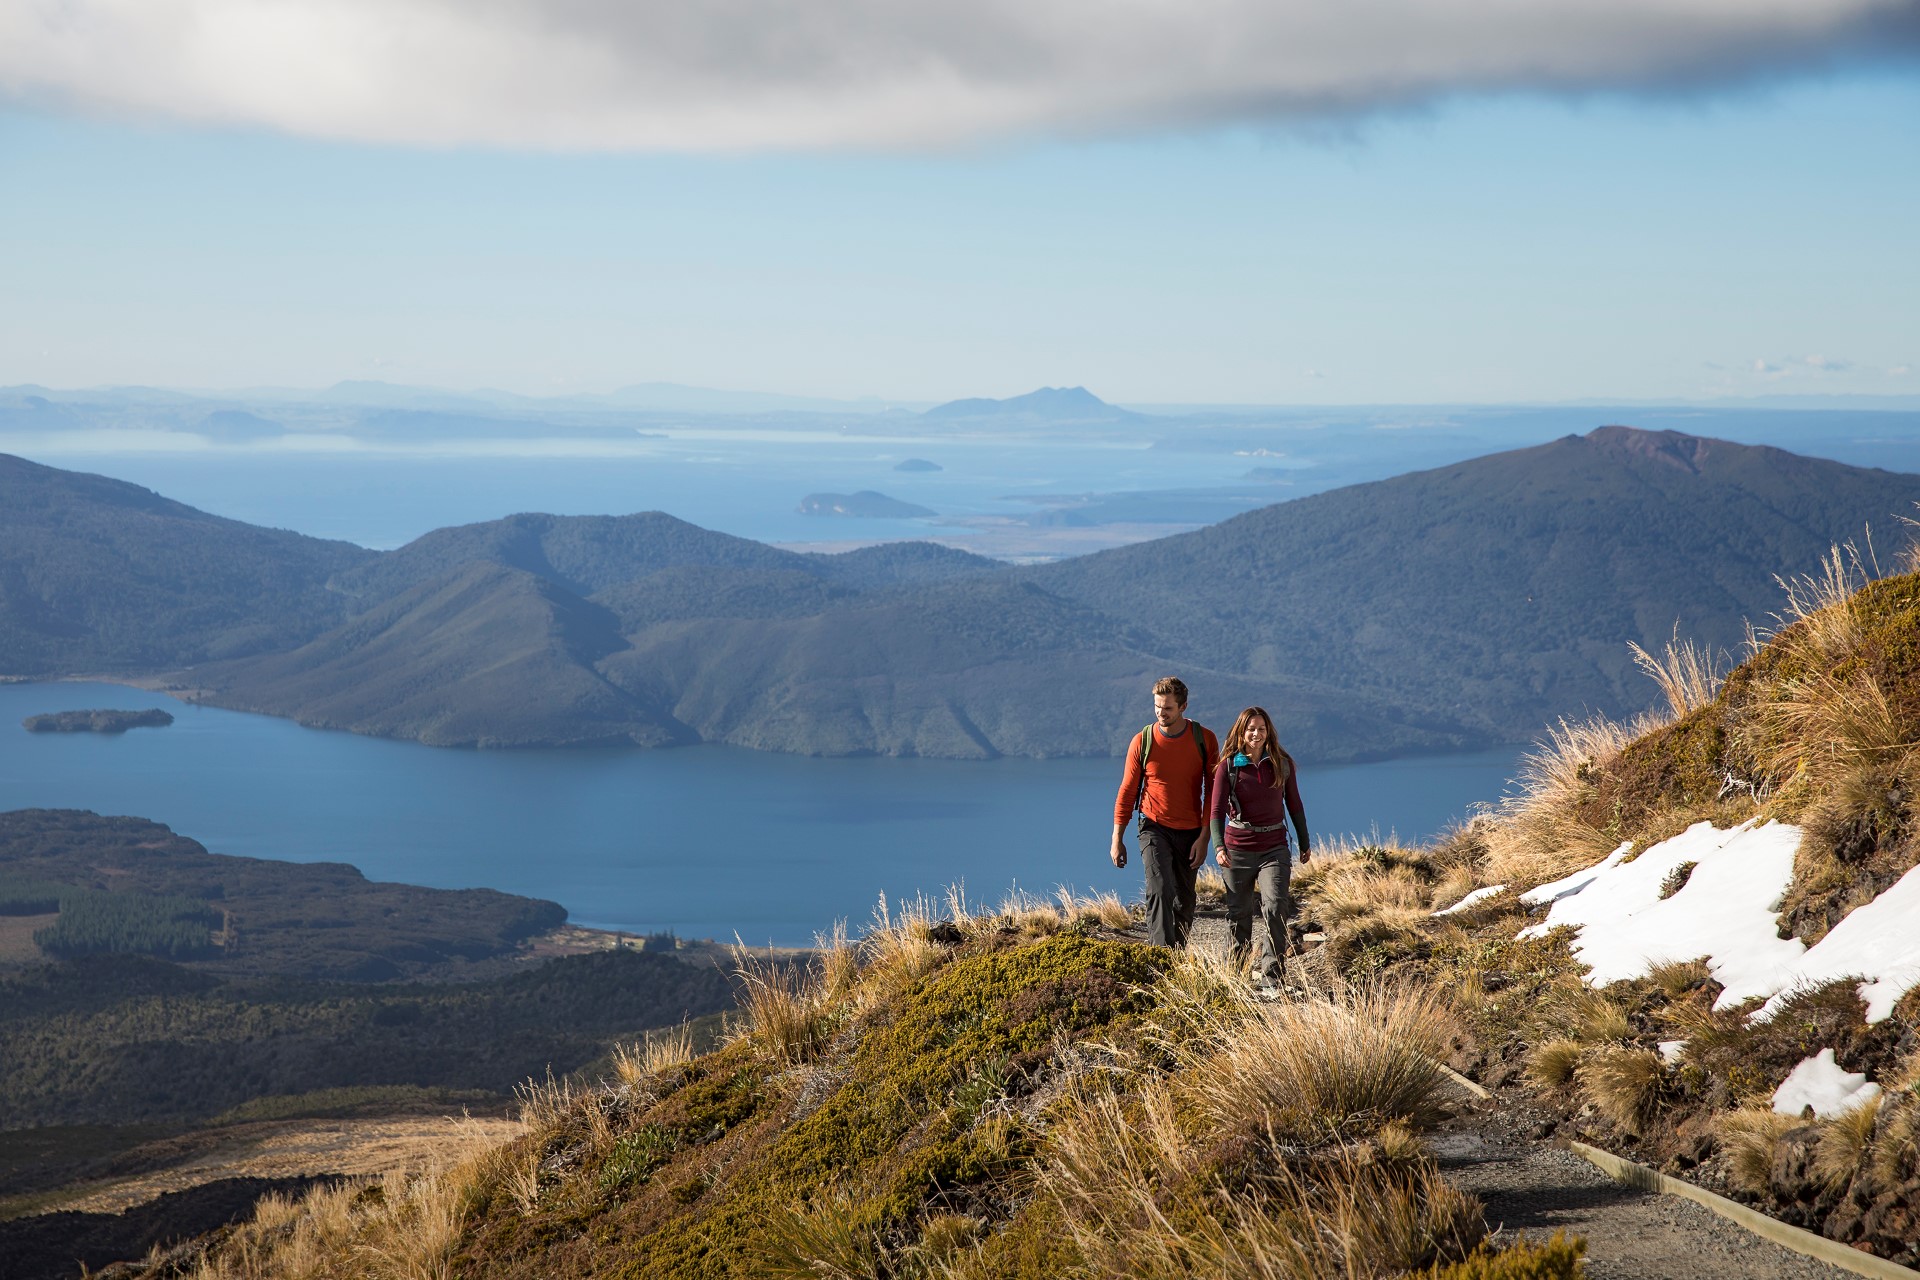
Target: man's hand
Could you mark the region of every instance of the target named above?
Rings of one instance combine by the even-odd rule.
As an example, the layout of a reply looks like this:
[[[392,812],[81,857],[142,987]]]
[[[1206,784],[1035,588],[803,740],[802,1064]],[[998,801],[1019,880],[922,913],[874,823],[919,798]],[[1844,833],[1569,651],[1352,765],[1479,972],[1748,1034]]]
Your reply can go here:
[[[1116,868],[1124,868],[1127,863],[1128,854],[1125,845],[1120,839],[1116,838],[1113,842],[1110,851],[1111,860]]]
[[[1208,843],[1208,837],[1204,834],[1195,841],[1190,852],[1190,867],[1196,870],[1204,864]]]
[[[1232,865],[1229,852],[1224,845],[1217,849],[1215,857],[1218,864],[1222,869],[1230,870]]]

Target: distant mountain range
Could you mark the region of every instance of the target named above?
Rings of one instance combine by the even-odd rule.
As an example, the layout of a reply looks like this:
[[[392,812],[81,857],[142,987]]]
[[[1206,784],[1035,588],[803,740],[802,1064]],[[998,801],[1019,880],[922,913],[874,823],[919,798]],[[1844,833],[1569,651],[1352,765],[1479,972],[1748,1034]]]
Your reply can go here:
[[[725,742],[804,754],[1031,755],[1106,754],[1145,719],[1149,681],[1176,671],[1196,689],[1195,715],[1220,727],[1245,703],[1265,704],[1303,757],[1330,760],[1528,740],[1556,715],[1634,710],[1652,697],[1625,649],[1682,633],[1728,649],[1781,601],[1773,575],[1810,571],[1832,542],[1892,528],[1920,496],[1920,478],[1673,433],[1609,427],[1539,446],[1266,507],[1200,531],[1040,567],[1016,568],[926,543],[899,543],[838,555],[803,555],[701,529],[660,513],[615,517],[520,516],[436,531],[387,554],[219,520],[122,483],[0,458],[0,675],[125,674],[160,677],[211,702],[326,726],[450,745]]]

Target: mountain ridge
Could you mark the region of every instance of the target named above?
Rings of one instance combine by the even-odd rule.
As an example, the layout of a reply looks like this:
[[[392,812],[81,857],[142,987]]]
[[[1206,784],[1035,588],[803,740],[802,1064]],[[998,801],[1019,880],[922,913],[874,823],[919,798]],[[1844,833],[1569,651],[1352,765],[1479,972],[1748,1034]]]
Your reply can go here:
[[[515,516],[432,532],[391,553],[356,552],[324,578],[328,615],[255,619],[252,650],[223,654],[187,635],[167,678],[218,704],[362,732],[453,745],[721,742],[814,755],[1106,755],[1139,723],[1151,679],[1177,670],[1196,691],[1195,715],[1225,724],[1239,704],[1268,704],[1303,757],[1331,762],[1526,740],[1557,715],[1632,711],[1650,699],[1626,642],[1657,646],[1675,627],[1729,650],[1778,604],[1775,571],[1811,572],[1830,545],[1911,508],[1920,478],[1698,437],[1612,428],[1261,508],[1205,529],[1044,566],[1018,569],[927,544],[894,544],[830,556],[788,552],[651,513],[620,517]]]

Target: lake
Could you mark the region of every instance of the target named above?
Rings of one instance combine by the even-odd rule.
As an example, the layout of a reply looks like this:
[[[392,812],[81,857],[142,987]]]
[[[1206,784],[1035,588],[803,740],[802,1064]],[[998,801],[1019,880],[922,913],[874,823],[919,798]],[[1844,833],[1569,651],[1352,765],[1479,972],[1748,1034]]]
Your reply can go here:
[[[481,886],[560,901],[578,923],[634,931],[802,945],[843,917],[858,931],[884,891],[893,902],[962,882],[972,901],[995,902],[1012,887],[1047,895],[1056,885],[1139,896],[1138,861],[1118,871],[1105,860],[1120,761],[814,759],[711,746],[653,752],[633,749],[458,751],[303,728],[285,720],[182,704],[164,695],[115,685],[78,683],[0,685],[0,810],[43,806],[154,818],[219,853],[290,860],[351,862],[371,878],[448,888]],[[1301,788],[1315,840],[1350,831],[1424,839],[1502,791],[1520,752],[1507,750],[1321,768],[1302,762]],[[172,710],[175,724],[117,736],[28,734],[19,724],[27,715],[101,707]]]

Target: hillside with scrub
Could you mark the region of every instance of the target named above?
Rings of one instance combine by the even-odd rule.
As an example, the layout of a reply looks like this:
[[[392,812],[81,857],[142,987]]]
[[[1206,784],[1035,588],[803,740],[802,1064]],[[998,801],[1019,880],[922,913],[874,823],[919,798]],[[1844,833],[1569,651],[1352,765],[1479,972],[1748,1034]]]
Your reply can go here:
[[[1820,573],[1789,582],[1778,629],[1722,680],[1704,650],[1682,643],[1639,658],[1666,694],[1667,710],[1633,723],[1562,723],[1532,759],[1525,792],[1426,850],[1373,846],[1298,878],[1305,911],[1327,930],[1326,964],[1350,981],[1387,981],[1452,992],[1469,1073],[1551,1115],[1543,1129],[1650,1165],[1865,1252],[1915,1265],[1920,1255],[1920,785],[1920,572],[1871,580],[1860,556],[1836,550]]]
[[[1133,917],[1119,900],[1020,901],[975,913],[957,896],[882,919],[860,942],[829,938],[806,968],[742,959],[743,1010],[722,1047],[695,1057],[685,1037],[656,1036],[621,1049],[611,1077],[530,1085],[519,1138],[439,1172],[264,1201],[252,1223],[142,1266],[142,1276],[791,1277],[1329,1276],[1560,1277],[1576,1275],[1577,1241],[1489,1239],[1481,1204],[1446,1180],[1420,1135],[1445,1116],[1454,1088],[1441,1061],[1454,1051],[1458,1027],[1436,992],[1373,984],[1302,1002],[1264,1003],[1207,950],[1177,955],[1126,939]]]

